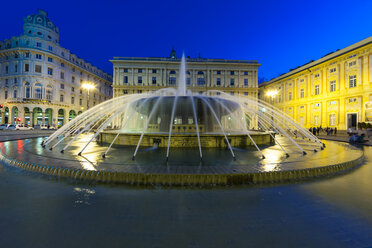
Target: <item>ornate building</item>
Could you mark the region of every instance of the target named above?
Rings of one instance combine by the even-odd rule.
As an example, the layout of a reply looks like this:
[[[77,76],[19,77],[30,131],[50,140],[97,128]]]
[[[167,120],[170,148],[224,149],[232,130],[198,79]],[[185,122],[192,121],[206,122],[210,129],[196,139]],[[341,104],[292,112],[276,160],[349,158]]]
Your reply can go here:
[[[328,54],[320,59],[306,64],[267,82],[260,84],[260,98],[272,103],[277,107],[285,112],[307,128],[316,126],[329,127],[336,127],[343,130],[350,128],[356,128],[358,122],[372,122],[372,36],[366,39],[345,48],[332,53]]]
[[[203,59],[205,58],[186,58],[186,80],[187,88],[197,93],[201,93],[208,90],[218,90],[226,92],[232,95],[250,96],[257,97],[258,92],[257,73],[259,65],[257,61],[247,60]],[[172,50],[170,57],[166,58],[152,57],[115,57],[111,61],[114,67],[113,93],[114,97],[129,94],[151,92],[162,88],[171,87],[177,87],[177,83],[181,58],[177,58],[176,52]]]
[[[0,85],[1,123],[23,123],[31,125],[40,124],[60,126],[67,122],[86,109],[106,100],[112,97],[112,77],[101,70],[73,54],[68,50],[59,45],[59,29],[50,20],[46,12],[39,10],[36,15],[30,15],[24,18],[23,35],[0,42]],[[92,89],[85,89],[83,85],[88,85]]]

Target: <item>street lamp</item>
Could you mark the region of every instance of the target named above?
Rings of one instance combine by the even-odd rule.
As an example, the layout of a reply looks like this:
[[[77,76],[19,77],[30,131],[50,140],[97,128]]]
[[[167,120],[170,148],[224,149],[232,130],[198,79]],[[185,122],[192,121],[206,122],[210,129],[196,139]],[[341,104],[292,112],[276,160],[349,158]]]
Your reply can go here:
[[[95,85],[91,83],[87,83],[89,82],[82,84],[82,88],[87,90],[87,109],[89,109],[90,94],[90,90],[91,90],[95,89]]]

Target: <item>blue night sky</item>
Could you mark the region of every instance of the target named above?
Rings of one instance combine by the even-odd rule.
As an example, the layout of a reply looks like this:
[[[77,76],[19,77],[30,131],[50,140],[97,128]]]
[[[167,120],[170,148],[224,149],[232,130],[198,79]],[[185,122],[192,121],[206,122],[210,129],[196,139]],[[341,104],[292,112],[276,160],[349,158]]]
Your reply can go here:
[[[112,74],[112,65],[108,60],[116,56],[143,56],[168,57],[173,45],[180,56],[183,50],[187,56],[197,57],[199,53],[205,58],[214,58],[258,60],[262,65],[259,69],[259,77],[269,79],[311,60],[316,60],[328,53],[355,43],[372,35],[372,0],[336,1],[291,1],[287,0],[279,1],[218,1],[189,0],[185,1],[113,1],[109,0],[101,1],[22,1],[5,1],[1,3],[0,27],[0,41],[21,34],[22,30],[23,17],[36,13],[38,7],[49,12],[49,17],[60,29],[61,45],[87,61]]]

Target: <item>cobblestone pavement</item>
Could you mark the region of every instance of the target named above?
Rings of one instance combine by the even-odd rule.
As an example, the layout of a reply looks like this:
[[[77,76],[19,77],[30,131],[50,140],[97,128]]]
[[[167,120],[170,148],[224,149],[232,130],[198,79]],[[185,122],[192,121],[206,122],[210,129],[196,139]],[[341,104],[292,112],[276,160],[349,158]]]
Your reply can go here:
[[[365,146],[366,161],[364,165],[345,175],[298,184],[263,187],[224,187],[211,189],[151,187],[144,188],[109,185],[82,184],[64,180],[60,181],[42,176],[7,167],[0,167],[0,247],[177,247],[338,247],[372,247],[372,147]]]

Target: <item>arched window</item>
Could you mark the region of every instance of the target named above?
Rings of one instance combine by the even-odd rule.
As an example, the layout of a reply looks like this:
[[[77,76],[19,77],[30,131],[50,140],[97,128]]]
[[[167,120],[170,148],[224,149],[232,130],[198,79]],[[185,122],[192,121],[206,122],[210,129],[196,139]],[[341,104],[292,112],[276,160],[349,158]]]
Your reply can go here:
[[[26,82],[24,86],[25,86],[25,98],[31,98],[31,90],[30,83],[28,82]]]
[[[48,85],[46,89],[46,99],[48,100],[52,100],[53,97],[52,86]]]
[[[176,71],[172,70],[171,72],[170,70],[170,74],[176,74]]]
[[[35,83],[34,92],[34,97],[37,99],[42,99],[42,85],[38,83],[36,85]]]
[[[204,75],[205,74],[201,71],[197,71],[199,72],[196,74],[200,75]]]

